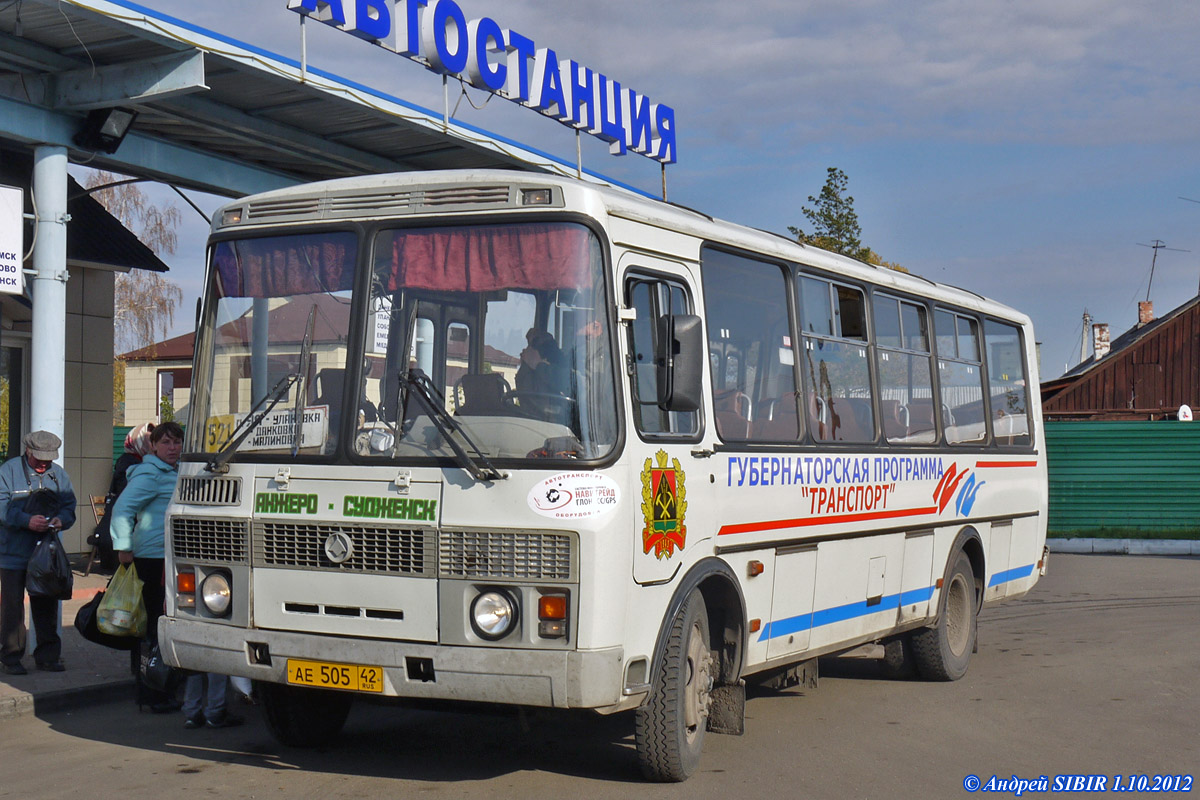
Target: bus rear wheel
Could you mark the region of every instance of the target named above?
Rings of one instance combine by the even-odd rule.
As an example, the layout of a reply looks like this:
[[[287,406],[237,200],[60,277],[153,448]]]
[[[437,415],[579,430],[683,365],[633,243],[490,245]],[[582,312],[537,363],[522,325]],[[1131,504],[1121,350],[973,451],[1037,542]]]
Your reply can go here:
[[[913,657],[921,677],[927,680],[946,681],[958,680],[966,673],[977,632],[977,601],[973,568],[967,555],[960,551],[957,555],[952,569],[943,585],[940,611],[936,625],[913,632],[911,639]]]
[[[711,648],[706,605],[699,590],[693,590],[672,622],[658,670],[654,677],[649,698],[636,710],[635,738],[638,757],[644,775],[652,781],[677,782],[687,779],[698,767],[705,733],[716,669],[716,660]]]
[[[347,718],[353,698],[349,693],[335,691],[303,688],[273,683],[256,683],[256,692],[261,699],[265,719],[270,732],[280,743],[290,747],[305,748],[317,747],[331,742],[341,731]]]

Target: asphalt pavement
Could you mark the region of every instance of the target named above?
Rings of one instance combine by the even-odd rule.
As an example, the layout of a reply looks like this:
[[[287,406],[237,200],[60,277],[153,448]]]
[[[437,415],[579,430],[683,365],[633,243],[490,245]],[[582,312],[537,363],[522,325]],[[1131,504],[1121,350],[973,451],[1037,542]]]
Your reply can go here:
[[[76,559],[74,597],[62,604],[62,629],[64,673],[41,672],[35,669],[32,656],[26,656],[25,663],[30,673],[23,676],[0,674],[0,721],[27,715],[76,708],[127,696],[132,701],[134,689],[127,652],[113,650],[87,641],[75,630],[73,623],[77,610],[107,585],[110,575],[93,571],[89,576],[82,575],[86,560],[82,555]],[[1200,555],[1200,541],[1176,540],[1081,540],[1053,539],[1048,541],[1052,552],[1085,553],[1116,553],[1154,555]]]

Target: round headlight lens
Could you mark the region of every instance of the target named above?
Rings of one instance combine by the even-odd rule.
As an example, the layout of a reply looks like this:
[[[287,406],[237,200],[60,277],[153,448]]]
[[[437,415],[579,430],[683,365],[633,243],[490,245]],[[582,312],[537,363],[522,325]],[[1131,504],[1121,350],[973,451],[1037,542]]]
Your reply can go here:
[[[490,590],[478,595],[471,605],[471,622],[474,632],[482,638],[489,640],[497,640],[509,634],[515,626],[517,619],[516,603],[511,596],[502,591]]]
[[[228,577],[222,573],[218,572],[208,575],[201,584],[201,598],[204,606],[209,613],[215,616],[223,616],[228,613],[231,606],[231,588]]]

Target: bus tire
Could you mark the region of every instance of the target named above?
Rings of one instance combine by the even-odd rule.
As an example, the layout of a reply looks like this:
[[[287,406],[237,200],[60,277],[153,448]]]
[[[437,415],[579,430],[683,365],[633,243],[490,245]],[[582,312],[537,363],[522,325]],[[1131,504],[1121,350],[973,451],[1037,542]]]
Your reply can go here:
[[[672,622],[659,669],[653,679],[650,695],[635,713],[635,742],[640,765],[646,779],[661,782],[680,782],[692,775],[699,765],[717,662],[712,651],[706,605],[699,590],[694,588]]]
[[[349,693],[327,690],[303,688],[273,683],[256,683],[256,692],[261,699],[265,720],[272,735],[283,745],[298,748],[313,748],[329,743],[340,733],[347,718],[353,697]]]
[[[912,654],[919,673],[924,680],[939,681],[958,680],[965,675],[974,646],[977,626],[977,602],[974,575],[970,559],[960,550],[955,557],[954,565],[944,582],[937,622],[934,626],[914,631],[911,637]]]

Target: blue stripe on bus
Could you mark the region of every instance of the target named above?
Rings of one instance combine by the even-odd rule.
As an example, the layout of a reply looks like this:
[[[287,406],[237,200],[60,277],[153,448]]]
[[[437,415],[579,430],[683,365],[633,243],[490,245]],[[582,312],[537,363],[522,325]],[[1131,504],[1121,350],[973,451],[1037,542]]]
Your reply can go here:
[[[787,635],[885,611],[895,611],[901,606],[930,600],[935,588],[931,586],[898,594],[884,596],[879,603],[868,605],[866,600],[770,622],[763,628],[758,641],[763,641]]]
[[[989,584],[989,588],[1008,582],[1014,581],[1028,576],[1033,572],[1035,565],[1031,564],[1008,570],[994,574]]]
[[[758,641],[764,641],[868,615],[897,609],[901,606],[925,602],[932,598],[935,588],[932,586],[886,596],[878,603],[869,606],[863,601],[817,611],[767,623],[764,627]],[[989,583],[989,587],[1025,578],[1033,572],[1035,565],[1031,564],[995,574]]]

